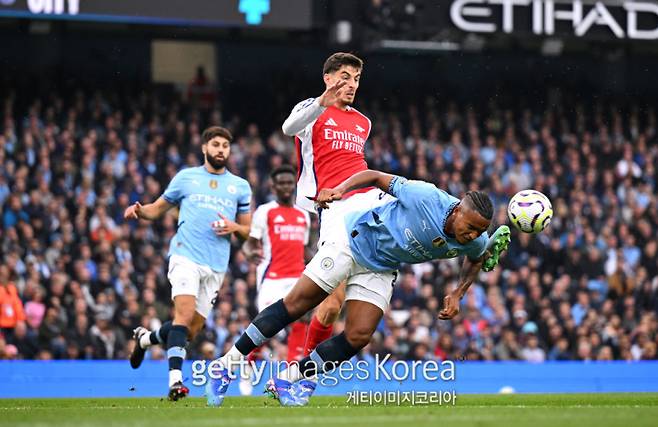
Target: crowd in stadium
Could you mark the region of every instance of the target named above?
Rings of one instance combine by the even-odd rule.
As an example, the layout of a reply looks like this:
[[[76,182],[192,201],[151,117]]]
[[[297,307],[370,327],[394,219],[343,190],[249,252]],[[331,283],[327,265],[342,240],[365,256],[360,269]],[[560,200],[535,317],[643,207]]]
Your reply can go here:
[[[457,259],[405,267],[395,288],[391,307],[370,345],[358,356],[366,359],[390,353],[396,359],[511,360],[636,360],[657,358],[658,332],[658,210],[657,187],[658,142],[656,111],[640,105],[574,104],[554,95],[550,103],[538,102],[531,108],[506,109],[493,102],[475,106],[428,97],[387,110],[373,99],[362,98],[357,107],[372,119],[373,130],[365,149],[370,168],[430,181],[457,197],[470,188],[488,191],[496,206],[495,224],[506,223],[506,203],[517,190],[534,187],[552,199],[555,215],[548,229],[539,235],[513,234],[512,243],[499,268],[482,275],[464,299],[460,315],[451,321],[437,320],[444,293],[457,284],[459,267]],[[175,213],[155,222],[126,222],[122,212],[134,201],[150,202],[158,198],[179,168],[200,164],[201,131],[208,125],[224,125],[236,134],[228,169],[248,180],[254,192],[253,208],[271,199],[267,174],[274,167],[295,160],[294,144],[278,127],[266,128],[261,123],[242,123],[219,109],[197,111],[178,101],[158,106],[147,95],[117,104],[108,95],[79,92],[65,98],[55,94],[33,102],[25,109],[10,95],[0,107],[0,203],[2,210],[0,233],[0,359],[124,359],[130,354],[132,329],[140,324],[152,330],[170,317],[170,287],[166,278],[167,244],[176,231]],[[255,267],[245,259],[235,239],[229,273],[205,332],[191,344],[189,358],[213,358],[226,351],[255,315],[256,286]],[[285,359],[285,336],[263,351],[264,357]],[[146,356],[155,360],[166,357],[160,347],[153,347]],[[290,109],[300,99],[289,99]]]

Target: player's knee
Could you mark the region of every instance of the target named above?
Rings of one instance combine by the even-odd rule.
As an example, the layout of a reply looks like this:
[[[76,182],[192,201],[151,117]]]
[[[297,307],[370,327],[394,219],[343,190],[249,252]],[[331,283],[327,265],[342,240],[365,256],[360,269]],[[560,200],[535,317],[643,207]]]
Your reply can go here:
[[[328,326],[333,324],[337,320],[341,310],[341,301],[335,298],[329,297],[321,304],[316,315],[318,319],[323,325]]]
[[[195,322],[194,321],[190,327],[189,326],[188,333],[188,340],[191,341],[197,336],[202,329],[203,327],[203,323]]]
[[[190,309],[186,307],[176,307],[174,318],[174,324],[183,325],[187,327],[191,331],[193,324],[195,312],[193,307]]]
[[[361,349],[367,345],[370,341],[372,335],[372,331],[368,328],[363,328],[357,327],[345,331],[345,336],[349,344],[356,349]]]

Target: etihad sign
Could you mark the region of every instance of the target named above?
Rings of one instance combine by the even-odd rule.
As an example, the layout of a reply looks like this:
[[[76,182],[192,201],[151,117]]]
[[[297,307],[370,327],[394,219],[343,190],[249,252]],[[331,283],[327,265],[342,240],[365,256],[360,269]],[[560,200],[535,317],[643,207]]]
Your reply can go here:
[[[463,31],[481,33],[493,33],[501,30],[507,34],[522,30],[528,30],[527,24],[520,28],[523,23],[516,22],[514,13],[522,8],[529,9],[531,16],[531,30],[536,35],[554,35],[556,21],[571,23],[574,35],[582,38],[595,26],[607,27],[613,35],[620,39],[633,39],[654,40],[658,39],[658,27],[650,28],[638,28],[638,17],[645,15],[653,15],[653,18],[658,18],[658,3],[645,1],[620,1],[613,3],[609,1],[588,1],[576,0],[566,1],[544,0],[456,0],[451,5],[450,14],[453,24]],[[496,8],[501,12],[494,15]],[[500,19],[494,18],[501,15]]]

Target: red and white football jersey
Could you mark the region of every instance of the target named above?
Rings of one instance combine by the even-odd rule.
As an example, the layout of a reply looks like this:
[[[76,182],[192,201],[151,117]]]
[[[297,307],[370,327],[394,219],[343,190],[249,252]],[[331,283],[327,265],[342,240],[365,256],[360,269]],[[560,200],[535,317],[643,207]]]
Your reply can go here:
[[[364,152],[365,145],[371,129],[371,123],[369,119],[357,110],[348,106],[345,111],[330,105],[317,118],[313,120],[297,133],[295,138],[299,165],[297,196],[297,205],[312,212],[315,212],[314,202],[308,198],[314,198],[321,188],[333,188],[356,173],[368,169]],[[297,105],[293,111],[291,117],[305,108],[311,109],[318,107],[311,104],[315,101],[311,99]],[[367,188],[348,193],[345,198],[355,193],[367,191],[372,188]]]
[[[251,226],[250,237],[262,240],[264,261],[257,268],[258,282],[259,288],[264,278],[272,279],[297,278],[301,276],[305,268],[304,249],[309,240],[310,228],[310,216],[306,211],[295,206],[291,207],[281,205],[274,200],[258,207],[254,213]]]

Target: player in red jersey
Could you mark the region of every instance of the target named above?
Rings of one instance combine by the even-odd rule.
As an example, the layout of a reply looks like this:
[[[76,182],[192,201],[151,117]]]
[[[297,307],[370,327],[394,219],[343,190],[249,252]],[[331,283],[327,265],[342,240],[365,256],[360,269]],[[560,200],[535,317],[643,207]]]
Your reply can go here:
[[[295,170],[292,166],[284,165],[272,171],[271,176],[275,200],[259,206],[254,213],[249,237],[243,248],[249,260],[257,263],[257,287],[258,291],[257,306],[259,312],[286,296],[298,280],[305,268],[305,248],[309,241],[310,227],[310,217],[308,212],[294,205],[295,179]],[[288,363],[302,358],[308,323],[303,321],[297,321],[292,324],[288,338]],[[249,381],[241,381],[240,388],[243,394],[251,394],[251,385]]]
[[[391,196],[372,187],[348,193],[345,198],[327,210],[316,209],[314,200],[321,188],[333,188],[356,173],[368,169],[364,154],[364,147],[371,130],[371,121],[352,106],[359,85],[364,62],[353,54],[339,52],[332,55],[324,62],[323,75],[326,89],[320,97],[308,99],[297,104],[282,126],[284,134],[295,137],[299,163],[297,204],[307,210],[318,213],[320,220],[320,233],[318,247],[337,235],[336,231],[345,212],[362,208],[371,208],[387,202]],[[331,336],[332,326],[339,314],[345,299],[345,284],[341,284],[317,309],[310,325],[304,349],[304,356],[310,354],[318,344]]]

